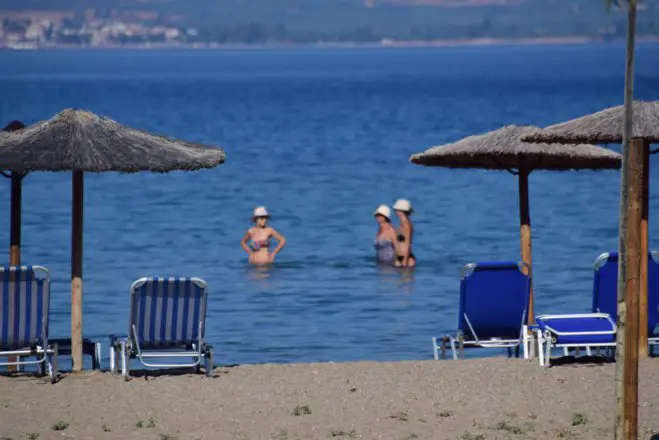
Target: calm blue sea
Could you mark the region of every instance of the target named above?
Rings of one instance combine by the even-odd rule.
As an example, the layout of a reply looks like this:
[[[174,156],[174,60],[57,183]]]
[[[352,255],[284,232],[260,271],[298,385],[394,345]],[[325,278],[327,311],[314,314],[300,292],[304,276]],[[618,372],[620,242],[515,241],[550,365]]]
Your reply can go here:
[[[208,282],[211,292],[207,334],[222,364],[276,362],[431,359],[430,338],[456,328],[460,267],[467,262],[519,259],[519,223],[516,178],[505,172],[426,168],[408,164],[409,154],[511,123],[546,125],[623,103],[624,48],[621,44],[571,47],[511,47],[144,52],[122,51],[0,52],[0,125],[16,118],[30,124],[68,107],[86,108],[136,127],[225,148],[229,159],[216,170],[169,174],[103,174],[86,176],[84,271],[84,336],[103,339],[127,329],[129,285],[141,276],[199,276]],[[593,261],[600,253],[617,249],[619,173],[618,172],[535,172],[530,179],[537,312],[589,310]],[[69,334],[70,212],[70,173],[33,173],[24,180],[23,262],[48,266],[54,279],[52,333],[63,338]],[[374,265],[372,243],[376,229],[371,213],[379,203],[392,203],[401,196],[415,205],[417,269],[410,275]],[[274,269],[249,268],[239,242],[250,223],[251,209],[263,203],[272,212],[272,224],[289,239]],[[659,45],[641,45],[637,50],[636,98],[659,100]],[[0,243],[7,250],[9,238],[9,181],[0,186]],[[658,248],[659,204],[651,189],[650,241]],[[653,157],[652,188],[659,188],[659,165]]]

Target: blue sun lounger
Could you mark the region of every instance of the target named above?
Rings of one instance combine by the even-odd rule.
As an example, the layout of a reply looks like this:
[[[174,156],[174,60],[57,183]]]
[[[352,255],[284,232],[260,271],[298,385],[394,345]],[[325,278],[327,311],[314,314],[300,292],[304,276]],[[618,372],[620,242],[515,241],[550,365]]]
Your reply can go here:
[[[608,313],[587,313],[583,314],[561,314],[536,316],[536,331],[540,366],[549,366],[551,358],[551,349],[555,347],[560,348],[566,351],[571,348],[584,348],[589,356],[593,347],[599,348],[604,347],[615,347],[616,324]]]
[[[207,297],[208,291],[206,283],[198,278],[143,278],[134,282],[131,288],[130,299],[129,336],[121,339],[111,337],[110,346],[110,355],[111,371],[116,372],[120,361],[123,376],[127,381],[130,376],[130,360],[136,358],[146,367],[159,368],[170,368],[193,367],[198,372],[204,359],[206,374],[211,377],[213,368],[212,347],[204,342]],[[191,358],[193,362],[153,363],[148,360],[155,358]]]
[[[58,366],[57,360],[58,352],[57,344],[49,344],[48,337],[50,286],[50,278],[47,269],[40,266],[8,266],[0,268],[0,357],[7,357],[11,359],[4,362],[0,362],[0,366],[19,366],[36,365],[39,374],[47,373],[52,384],[57,380]],[[24,360],[34,357],[36,360]]]
[[[458,333],[445,336],[439,346],[436,338],[432,338],[434,357],[439,360],[439,350],[444,354],[446,341],[450,342],[453,359],[457,359],[462,356],[464,348],[507,348],[510,356],[512,348],[516,348],[516,355],[519,355],[519,346],[523,344],[525,358],[528,357],[528,343],[525,323],[526,319],[530,292],[530,277],[523,272],[526,263],[518,262],[502,262],[498,263],[476,263],[465,265],[461,273]]]
[[[615,321],[617,317],[617,290],[618,256],[616,252],[600,254],[595,263],[595,272],[593,292],[593,312],[599,312],[608,313]],[[650,251],[648,258],[648,309],[647,313],[648,319],[648,344],[651,351],[659,345],[659,251]]]

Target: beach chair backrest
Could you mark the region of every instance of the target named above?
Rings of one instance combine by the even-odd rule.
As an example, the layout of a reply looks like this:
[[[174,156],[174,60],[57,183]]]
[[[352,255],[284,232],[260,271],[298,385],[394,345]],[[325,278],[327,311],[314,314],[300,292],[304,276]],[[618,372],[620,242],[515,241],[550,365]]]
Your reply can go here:
[[[659,337],[659,252],[655,251],[651,251],[648,263],[648,333],[649,337]]]
[[[462,273],[458,328],[466,337],[481,340],[494,338],[513,339],[520,337],[521,328],[525,321],[528,308],[530,289],[530,277],[523,273],[523,263],[513,262],[502,262],[500,263],[476,263],[465,266]]]
[[[593,312],[599,312],[608,313],[615,322],[617,319],[617,300],[618,252],[604,253],[596,260],[593,287]],[[659,252],[655,251],[650,251],[648,258],[648,327],[649,335],[659,335]]]
[[[199,335],[199,322],[205,323],[207,296],[207,285],[203,280],[196,278],[170,278],[156,277],[137,280],[131,287],[131,309],[129,334],[133,334],[131,326],[135,325],[136,336],[140,345],[146,347],[150,346],[187,345],[198,342],[204,331],[203,326]]]
[[[28,347],[42,344],[45,330],[47,333],[49,314],[50,280],[48,272],[45,268],[38,266],[6,266],[0,268],[0,350],[9,350]]]
[[[594,266],[593,295],[592,313],[608,313],[615,322],[617,314],[617,297],[618,255],[617,251],[600,255],[596,260]]]

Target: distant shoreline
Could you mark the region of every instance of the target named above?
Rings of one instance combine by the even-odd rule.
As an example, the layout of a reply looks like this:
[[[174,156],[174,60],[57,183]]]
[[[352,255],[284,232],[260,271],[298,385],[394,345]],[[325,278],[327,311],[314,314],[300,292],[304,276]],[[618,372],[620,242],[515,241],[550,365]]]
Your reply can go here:
[[[351,42],[277,43],[206,43],[172,44],[109,45],[95,46],[71,45],[33,46],[27,44],[20,44],[10,47],[0,47],[0,51],[49,51],[72,50],[211,50],[256,50],[279,49],[303,49],[313,48],[318,49],[387,48],[422,47],[475,47],[498,46],[534,46],[607,44],[625,42],[623,38],[609,39],[573,36],[569,37],[508,38],[479,38],[457,39],[427,40],[404,40],[384,39],[379,42]],[[659,36],[636,37],[637,43],[659,43]]]

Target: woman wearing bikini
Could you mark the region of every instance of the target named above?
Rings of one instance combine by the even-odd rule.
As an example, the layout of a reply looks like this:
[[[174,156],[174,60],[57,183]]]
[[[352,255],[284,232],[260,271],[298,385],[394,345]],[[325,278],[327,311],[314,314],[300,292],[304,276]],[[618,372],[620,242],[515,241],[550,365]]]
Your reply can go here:
[[[270,217],[265,207],[258,207],[254,210],[252,218],[256,225],[248,230],[241,241],[241,245],[249,255],[249,263],[257,265],[273,264],[276,256],[285,245],[286,241],[285,237],[275,230],[267,225],[269,217]],[[270,242],[270,238],[274,238],[278,243],[275,249],[269,253]]]
[[[396,254],[395,253],[395,248],[396,234],[395,230],[391,224],[391,212],[389,207],[381,204],[373,214],[379,225],[378,231],[375,238],[374,247],[376,251],[376,258],[379,263],[388,264],[390,265],[394,263]]]
[[[416,263],[416,259],[412,251],[412,245],[414,229],[410,217],[413,211],[411,204],[408,200],[402,199],[398,199],[394,205],[394,209],[400,222],[400,226],[396,232],[396,259],[395,266],[400,267],[415,267]]]

